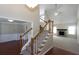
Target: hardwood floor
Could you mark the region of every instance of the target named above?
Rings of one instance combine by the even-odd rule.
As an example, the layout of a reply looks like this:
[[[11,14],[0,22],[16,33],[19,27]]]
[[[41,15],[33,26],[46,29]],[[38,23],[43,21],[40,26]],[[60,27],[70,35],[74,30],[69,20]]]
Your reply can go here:
[[[2,43],[0,43],[0,55],[21,55],[19,54],[20,52],[20,48],[19,50],[20,46],[19,40],[17,41],[13,41]],[[75,54],[70,52],[56,47],[53,48],[44,55],[77,55]]]
[[[53,48],[44,55],[76,55],[76,54],[62,49],[55,47]]]
[[[15,40],[13,41],[2,43],[0,43],[0,55],[19,55],[20,51],[19,47],[20,49],[20,45],[19,40],[17,41]]]

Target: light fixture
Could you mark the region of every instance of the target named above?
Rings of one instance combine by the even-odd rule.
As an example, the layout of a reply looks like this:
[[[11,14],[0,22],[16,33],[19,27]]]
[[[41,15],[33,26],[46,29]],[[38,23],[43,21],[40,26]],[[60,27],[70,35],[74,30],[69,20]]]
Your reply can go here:
[[[8,20],[9,22],[13,22],[13,20]]]
[[[30,8],[34,8],[38,5],[37,0],[36,1],[32,0],[27,0],[25,1],[27,6]]]
[[[58,12],[55,12],[54,15],[57,16],[58,14]]]
[[[25,4],[30,8],[34,8],[39,4],[33,4],[29,3],[31,4]]]

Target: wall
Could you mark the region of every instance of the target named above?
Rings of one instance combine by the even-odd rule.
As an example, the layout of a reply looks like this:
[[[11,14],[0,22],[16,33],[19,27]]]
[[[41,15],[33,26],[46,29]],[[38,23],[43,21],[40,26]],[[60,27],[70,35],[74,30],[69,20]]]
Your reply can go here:
[[[57,29],[68,29],[68,26],[75,26],[76,27],[76,23],[67,23],[63,24],[59,24],[53,25],[57,27]],[[67,37],[75,39],[77,39],[77,34],[75,30],[75,35],[68,34],[68,30],[66,34],[67,34]],[[55,35],[57,35],[56,33]],[[76,28],[76,29],[77,29],[78,28]]]
[[[78,8],[77,17],[77,41],[79,44],[79,6],[78,4]]]
[[[11,23],[7,22],[9,23],[0,23],[0,42],[6,42],[15,40],[19,40],[20,36],[20,33],[24,33],[26,30],[27,22],[26,24],[24,23]],[[26,34],[26,38],[27,40],[27,36]],[[28,25],[29,25],[29,24],[28,23]],[[28,28],[28,27],[27,26],[27,28]]]
[[[0,23],[0,30],[1,30],[0,34],[10,34],[21,33],[25,32],[26,29],[25,29],[27,25],[25,24],[21,24],[15,23],[17,24],[11,23]]]
[[[1,31],[1,23],[0,25],[0,33]],[[0,37],[1,37],[1,36],[0,35]]]
[[[13,18],[14,20],[18,19],[19,20],[23,20],[32,22],[33,24],[32,23],[33,29],[33,36],[36,35],[37,31],[38,33],[39,27],[39,20],[40,22],[39,17],[39,6],[37,6],[34,10],[30,10],[26,5],[22,4],[6,4],[8,5],[4,4],[1,4],[0,7],[0,16],[5,17],[7,17],[11,19]]]

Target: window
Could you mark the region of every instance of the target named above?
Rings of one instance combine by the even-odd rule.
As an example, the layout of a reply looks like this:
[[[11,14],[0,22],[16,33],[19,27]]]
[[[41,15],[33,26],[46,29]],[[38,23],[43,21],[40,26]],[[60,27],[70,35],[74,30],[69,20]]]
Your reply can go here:
[[[54,25],[53,29],[53,33],[56,34],[57,33],[57,29]]]
[[[40,22],[45,22],[42,20],[45,20],[45,16],[41,16],[40,18]]]
[[[68,29],[68,34],[73,34],[74,35],[76,30],[75,26],[69,26]]]

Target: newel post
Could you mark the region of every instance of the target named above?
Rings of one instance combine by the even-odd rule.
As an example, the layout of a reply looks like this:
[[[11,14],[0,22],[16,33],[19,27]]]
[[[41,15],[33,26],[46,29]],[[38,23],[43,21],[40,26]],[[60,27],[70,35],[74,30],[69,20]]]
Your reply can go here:
[[[52,35],[53,33],[53,25],[54,21],[52,21]]]
[[[31,39],[31,55],[33,55],[33,41],[34,41],[32,37]]]
[[[20,34],[20,51],[22,47],[22,34]]]
[[[49,22],[49,34],[51,31],[51,20],[47,21]]]

